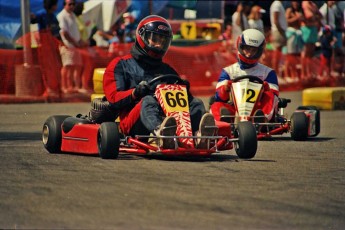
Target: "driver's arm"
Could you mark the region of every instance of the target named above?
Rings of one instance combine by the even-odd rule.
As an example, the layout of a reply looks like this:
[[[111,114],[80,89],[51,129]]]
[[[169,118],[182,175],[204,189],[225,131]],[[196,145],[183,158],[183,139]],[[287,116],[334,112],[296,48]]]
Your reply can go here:
[[[229,96],[231,80],[230,81],[230,77],[227,72],[223,69],[218,80],[218,82],[216,86],[216,90],[215,99],[217,101],[227,102],[230,98]]]
[[[120,109],[130,105],[135,101],[132,97],[132,92],[135,88],[126,89],[126,80],[123,68],[121,64],[121,58],[116,58],[112,61],[111,61],[107,67],[103,76],[103,89],[106,97],[109,102],[113,105],[115,109]]]
[[[271,92],[277,96],[279,96],[279,90],[278,79],[275,71],[273,70],[271,70],[268,74],[265,80],[269,85],[270,89]]]

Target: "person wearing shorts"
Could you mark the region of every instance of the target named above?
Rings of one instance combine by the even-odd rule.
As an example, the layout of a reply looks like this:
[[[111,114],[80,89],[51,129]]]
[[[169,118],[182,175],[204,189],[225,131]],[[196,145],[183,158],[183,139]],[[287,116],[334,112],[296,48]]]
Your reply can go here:
[[[312,77],[311,69],[313,64],[311,60],[314,55],[315,51],[315,44],[318,39],[318,27],[321,23],[322,16],[316,4],[312,1],[302,1],[301,4],[304,16],[304,19],[301,24],[301,30],[303,35],[302,37],[304,44],[304,49],[302,53],[302,78],[308,78]]]
[[[287,28],[287,23],[285,15],[285,9],[281,1],[275,1],[271,4],[270,9],[271,33],[271,37],[272,41],[271,42],[274,48],[273,58],[272,62],[272,66],[275,71],[279,72],[279,64],[282,57],[282,49],[286,44],[286,39],[285,32]]]
[[[63,10],[56,16],[59,22],[60,30],[60,34],[64,45],[60,47],[60,53],[62,62],[61,77],[61,89],[63,93],[71,93],[79,90],[81,86],[82,59],[80,54],[78,48],[83,47],[87,44],[82,41],[78,27],[76,17],[73,11],[76,4],[74,0],[65,0]]]
[[[286,17],[288,25],[286,32],[287,43],[286,48],[284,76],[285,81],[288,83],[299,82],[299,74],[296,67],[300,62],[300,57],[303,49],[304,43],[302,37],[302,33],[300,29],[301,22],[304,17],[302,13],[301,5],[299,1],[291,1],[291,7],[286,8]]]

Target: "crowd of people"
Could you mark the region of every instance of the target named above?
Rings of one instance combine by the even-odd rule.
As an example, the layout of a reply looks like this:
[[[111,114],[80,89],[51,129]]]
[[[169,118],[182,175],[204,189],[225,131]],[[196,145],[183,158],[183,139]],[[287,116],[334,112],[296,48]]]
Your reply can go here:
[[[255,29],[261,31],[266,39],[266,49],[271,49],[272,52],[262,54],[260,61],[275,70],[281,83],[291,83],[314,78],[323,79],[327,76],[344,76],[344,9],[340,5],[339,1],[327,1],[319,7],[314,1],[293,1],[286,3],[286,1],[273,1],[267,10],[251,1],[238,1],[235,11],[232,15],[230,21],[224,24],[224,29],[218,39],[224,40],[227,52],[236,56],[237,48],[237,39],[245,29]],[[84,1],[70,0],[63,0],[63,8],[60,12],[56,13],[58,0],[44,0],[43,5],[46,12],[38,15],[31,14],[31,23],[38,23],[39,31],[50,31],[52,35],[61,41],[59,51],[62,66],[61,71],[60,89],[62,93],[72,93],[76,92],[89,94],[91,92],[88,75],[83,74],[83,59],[79,50],[83,49],[92,54],[92,46],[111,48],[113,44],[135,42],[135,32],[136,28],[133,17],[130,13],[126,13],[107,31],[101,30],[94,26],[91,31],[83,20],[82,16]],[[263,21],[263,14],[269,14],[269,24]],[[50,91],[49,79],[45,76],[46,88]],[[314,62],[316,57],[319,62]]]
[[[278,73],[280,82],[289,83],[297,82],[303,80],[307,81],[311,79],[323,79],[327,76],[344,76],[344,41],[345,13],[343,1],[326,1],[321,5],[317,5],[315,1],[273,1],[269,7],[269,23],[263,23],[262,14],[266,14],[266,10],[250,1],[239,1],[236,10],[232,15],[230,22],[225,23],[226,32],[226,36],[219,36],[223,40],[227,39],[231,49],[236,52],[236,41],[239,35],[245,30],[251,28],[256,29],[264,33],[267,40],[267,48],[272,50],[270,58],[267,58],[267,54],[263,54],[261,61],[273,68]]]
[[[111,28],[108,32],[97,28],[95,25],[89,25],[83,20],[82,13],[84,9],[84,1],[70,0],[63,0],[63,8],[60,12],[56,12],[59,0],[43,0],[43,6],[45,11],[36,15],[31,13],[31,24],[37,24],[40,36],[48,32],[52,34],[56,39],[60,41],[59,48],[59,52],[62,66],[59,79],[61,79],[58,87],[55,86],[56,82],[49,80],[48,73],[43,73],[44,82],[47,89],[48,94],[59,94],[60,92],[54,92],[54,88],[58,88],[61,93],[74,93],[91,94],[89,74],[83,72],[87,71],[85,67],[82,53],[90,55],[94,54],[93,46],[108,48],[114,43],[134,42],[134,36],[133,31],[135,31],[134,23],[134,19],[129,13],[125,13]],[[45,49],[40,41],[40,49]],[[42,50],[42,54],[50,52]]]

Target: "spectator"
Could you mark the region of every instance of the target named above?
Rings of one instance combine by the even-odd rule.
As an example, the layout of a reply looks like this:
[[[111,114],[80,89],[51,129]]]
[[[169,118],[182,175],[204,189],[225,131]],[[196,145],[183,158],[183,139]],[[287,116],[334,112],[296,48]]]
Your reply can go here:
[[[128,43],[136,41],[135,40],[135,36],[136,26],[135,22],[136,18],[135,19],[134,15],[129,12],[127,12],[123,14],[123,24],[124,28],[122,28],[123,32],[118,34],[119,36],[123,36],[124,42]]]
[[[247,16],[249,15],[251,7],[251,2],[249,1],[240,1],[237,7],[237,8],[236,12],[232,15],[232,42],[234,46],[233,48],[236,49],[236,43],[237,39],[245,29],[248,29],[249,27]]]
[[[45,12],[36,15],[31,13],[31,24],[38,24],[39,33],[36,37],[38,47],[37,52],[38,50],[39,64],[41,65],[42,77],[44,85],[46,90],[44,95],[51,96],[60,96],[60,89],[59,82],[61,77],[59,71],[61,67],[61,63],[60,56],[58,49],[61,42],[61,37],[59,33],[60,28],[59,23],[54,13],[57,9],[58,0],[44,0],[43,5]]]
[[[57,16],[59,23],[60,28],[61,28],[60,32],[62,39],[64,45],[60,47],[60,52],[63,66],[61,70],[61,86],[62,92],[67,93],[77,92],[81,88],[82,59],[81,55],[78,49],[87,45],[81,38],[79,30],[76,16],[73,11],[76,4],[74,0],[64,0],[64,8]]]
[[[318,28],[320,27],[321,23],[322,16],[316,4],[312,1],[302,1],[301,5],[304,17],[304,19],[301,24],[302,37],[304,44],[304,48],[302,52],[302,78],[308,78],[312,77],[311,67],[312,63],[311,60],[315,53],[315,44],[318,40]]]
[[[330,77],[331,75],[331,61],[333,53],[333,49],[334,45],[336,42],[336,38],[333,34],[333,31],[331,27],[332,26],[326,25],[322,27],[322,34],[320,38],[321,48],[320,63],[319,70],[319,74],[318,78],[321,80],[325,78],[326,77]],[[325,71],[327,74],[327,76],[324,75]]]
[[[76,20],[78,25],[79,33],[80,31],[81,40],[85,41],[85,42],[89,43],[89,39],[88,26],[83,19],[82,14],[82,13],[84,9],[84,2],[76,2],[76,4],[73,11],[76,16]]]
[[[218,39],[220,40],[231,41],[232,32],[232,28],[231,24],[227,24],[226,23],[225,28],[222,34],[220,35]]]
[[[109,47],[112,43],[124,43],[125,41],[125,26],[123,18],[121,18],[113,24],[109,31],[106,31],[98,30],[94,36],[97,42],[97,46],[105,47]]]
[[[44,5],[45,12],[35,15],[36,14],[31,14],[31,24],[35,24],[38,23],[38,27],[39,31],[43,31],[46,30],[50,31],[53,36],[58,39],[61,40],[59,24],[59,23],[54,13],[57,9],[57,6],[58,0],[44,0],[43,3],[43,7]]]
[[[322,18],[321,23],[323,26],[327,25],[331,27],[332,30],[336,29],[335,28],[335,14],[333,8],[334,4],[335,6],[335,1],[327,1],[320,7],[319,11],[322,15]]]
[[[334,57],[334,62],[333,69],[338,76],[342,76],[343,74],[345,77],[345,56],[343,48],[344,41],[343,34],[345,31],[345,1],[340,2],[336,1],[337,2],[333,5],[333,9],[335,14],[335,27],[334,34],[337,40],[335,44]]]
[[[343,44],[343,40],[342,36],[344,31],[345,31],[345,23],[344,19],[345,15],[345,8],[343,11],[340,7],[340,3],[337,1],[336,1],[332,8],[333,8],[335,19],[335,35],[337,39],[335,46],[336,49],[340,49],[341,50]]]
[[[287,23],[285,15],[285,9],[281,1],[275,1],[271,4],[270,9],[271,33],[271,42],[274,49],[273,53],[272,62],[272,67],[277,73],[281,73],[279,67],[282,57],[282,49],[286,44],[286,37],[285,32],[287,28]]]
[[[264,34],[264,25],[262,19],[262,13],[266,13],[266,11],[259,6],[256,5],[251,8],[251,11],[248,17],[248,20],[249,28],[256,29],[260,31]]]
[[[218,38],[220,40],[222,40],[222,46],[220,46],[219,53],[221,56],[222,60],[226,60],[226,62],[231,62],[234,58],[232,51],[233,44],[232,43],[232,28],[231,23],[227,23],[223,32]]]
[[[84,9],[84,2],[76,2],[76,4],[73,11],[76,16],[76,19],[81,38],[82,41],[85,42],[85,46],[86,47],[81,50],[79,50],[81,54],[82,58],[82,62],[85,64],[81,67],[81,76],[80,74],[81,82],[81,88],[78,87],[77,91],[80,93],[89,94],[93,91],[89,88],[91,88],[91,79],[93,74],[94,64],[93,60],[96,58],[96,52],[93,47],[89,46],[92,41],[92,37],[88,31],[92,31],[89,29],[90,25],[90,21],[86,22],[84,20],[82,13]]]
[[[225,49],[229,51],[232,45],[232,39],[231,41],[232,35],[232,28],[231,24],[227,24],[226,23],[225,28],[223,32],[218,38],[218,39],[223,41],[223,46],[227,48]]]
[[[287,47],[285,58],[285,79],[288,83],[295,82],[299,81],[299,75],[296,67],[300,59],[301,53],[303,49],[303,44],[302,33],[300,29],[301,23],[304,17],[303,16],[300,1],[291,1],[291,7],[286,9],[286,18],[288,26],[286,33],[287,43]]]

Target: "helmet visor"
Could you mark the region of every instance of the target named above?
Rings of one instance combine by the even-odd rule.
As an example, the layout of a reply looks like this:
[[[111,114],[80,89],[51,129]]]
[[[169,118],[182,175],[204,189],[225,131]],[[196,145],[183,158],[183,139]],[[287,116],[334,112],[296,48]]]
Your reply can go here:
[[[171,38],[167,36],[150,31],[147,31],[145,34],[145,41],[149,47],[155,49],[165,51],[167,50],[170,44]]]
[[[240,46],[241,54],[247,58],[249,59],[256,58],[259,51],[259,47],[257,47],[241,44]]]

